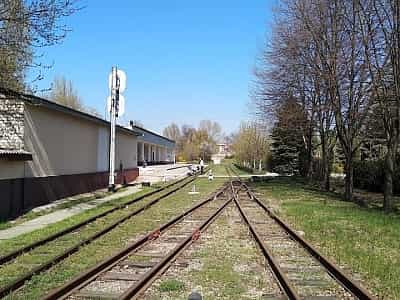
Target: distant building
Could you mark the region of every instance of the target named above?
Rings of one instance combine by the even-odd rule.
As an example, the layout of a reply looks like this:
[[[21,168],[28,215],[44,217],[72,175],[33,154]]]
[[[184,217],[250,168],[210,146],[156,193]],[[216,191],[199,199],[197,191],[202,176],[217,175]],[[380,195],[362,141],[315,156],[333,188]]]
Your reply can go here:
[[[224,143],[221,143],[217,144],[217,153],[213,154],[211,158],[214,164],[220,164],[223,159],[231,155],[230,149],[228,144]]]
[[[59,105],[55,103],[35,96],[22,94],[0,88],[0,220],[15,217],[32,208],[62,198],[107,187],[108,183],[109,149],[109,122],[97,117]],[[116,131],[116,183],[133,181],[139,174],[139,166],[145,159],[148,164],[173,162],[175,142],[148,130],[134,126],[129,128],[117,126]]]
[[[218,154],[222,154],[226,156],[227,156],[231,155],[230,150],[230,148],[228,144],[224,143],[219,143],[221,144],[217,144],[218,150]]]

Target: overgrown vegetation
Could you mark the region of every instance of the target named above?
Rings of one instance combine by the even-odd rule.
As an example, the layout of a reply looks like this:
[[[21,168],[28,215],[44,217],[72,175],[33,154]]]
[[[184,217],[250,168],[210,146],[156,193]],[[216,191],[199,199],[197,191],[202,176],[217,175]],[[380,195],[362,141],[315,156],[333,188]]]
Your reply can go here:
[[[183,254],[189,265],[184,268],[171,266],[160,279],[155,282],[153,287],[148,290],[144,298],[149,299],[167,299],[186,300],[191,291],[198,290],[205,299],[261,299],[266,295],[270,296],[276,287],[270,281],[263,262],[260,258],[261,254],[254,241],[250,235],[245,224],[241,221],[239,213],[233,203],[210,226],[198,241],[190,246]],[[184,285],[176,284],[183,281]]]
[[[214,176],[224,176],[228,177],[229,175],[226,170],[226,166],[230,165],[232,168],[233,172],[235,172],[235,174],[242,175],[248,175],[253,173],[253,169],[249,169],[243,168],[234,164],[234,160],[230,159],[224,159],[221,164],[215,165],[211,165],[210,168],[211,169]],[[234,174],[230,174],[231,176]]]
[[[307,185],[293,178],[272,179],[268,182],[252,184],[257,192],[261,193],[260,199],[271,205],[281,214],[294,225],[296,229],[304,231],[306,239],[317,245],[321,252],[333,259],[355,278],[361,277],[363,283],[379,295],[379,299],[400,299],[400,287],[397,282],[400,275],[400,216],[396,214],[384,214],[375,208],[372,202],[367,208],[362,208],[350,202],[345,202],[331,194],[311,190]]]
[[[375,192],[383,192],[384,188],[385,174],[385,161],[381,159],[379,160],[359,161],[355,161],[354,166],[354,186],[368,191]],[[393,178],[393,193],[398,195],[400,192],[400,160],[397,160]]]
[[[76,275],[111,255],[125,246],[140,235],[150,231],[180,213],[187,209],[200,199],[204,199],[207,195],[223,184],[224,180],[215,180],[211,183],[205,179],[197,179],[195,182],[197,189],[201,193],[196,195],[187,195],[193,186],[190,185],[163,200],[162,205],[156,205],[146,210],[136,217],[129,220],[87,246],[81,248],[80,251],[71,256],[64,261],[47,272],[36,276],[31,280],[20,290],[5,299],[39,299],[51,289],[64,283]],[[24,268],[18,269],[12,266],[8,268],[0,270],[0,278],[2,283],[9,282],[24,270]],[[26,265],[34,263],[36,258],[40,256],[31,257],[28,255],[21,258],[21,262],[25,261]],[[104,226],[101,221],[91,226],[90,230],[94,231]],[[64,242],[69,243],[76,242],[76,237],[70,236]],[[45,246],[36,251],[55,251]]]

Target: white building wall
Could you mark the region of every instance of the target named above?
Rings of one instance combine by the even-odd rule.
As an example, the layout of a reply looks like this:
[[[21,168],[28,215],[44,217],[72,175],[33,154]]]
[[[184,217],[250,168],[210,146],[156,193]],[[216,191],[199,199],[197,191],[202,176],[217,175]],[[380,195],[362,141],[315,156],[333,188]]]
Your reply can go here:
[[[98,123],[41,106],[26,105],[25,114],[25,140],[26,150],[32,153],[33,157],[32,161],[26,162],[26,177],[74,174],[90,173],[107,171],[109,162],[108,154],[109,140],[109,128],[104,124]],[[119,168],[120,161],[122,161],[124,168],[132,168],[137,166],[137,137],[117,129],[116,140],[116,168]]]

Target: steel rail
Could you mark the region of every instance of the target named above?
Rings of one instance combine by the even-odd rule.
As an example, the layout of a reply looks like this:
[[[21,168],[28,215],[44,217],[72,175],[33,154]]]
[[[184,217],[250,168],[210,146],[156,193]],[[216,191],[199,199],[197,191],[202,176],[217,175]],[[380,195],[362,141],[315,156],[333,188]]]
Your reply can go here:
[[[121,224],[149,208],[163,199],[179,190],[195,180],[195,178],[190,180],[168,192],[160,196],[136,210],[122,217],[106,227],[90,236],[84,240],[67,249],[55,257],[34,268],[25,274],[22,275],[7,285],[0,289],[0,298],[5,296],[23,286],[25,282],[32,278],[33,276],[38,274],[49,269],[66,258],[72,254],[76,253],[81,247],[86,245],[90,243],[109,232],[116,227]]]
[[[122,294],[119,298],[119,300],[137,299],[139,293],[143,292],[149,285],[151,283],[155,280],[157,275],[170,266],[170,265],[174,260],[177,257],[189,246],[194,242],[193,234],[191,234],[164,257],[163,259],[147,272],[146,272],[144,277]],[[232,200],[232,198],[226,201],[193,232],[203,232],[220,214],[224,209]]]
[[[53,290],[42,299],[44,300],[65,299],[71,295],[74,291],[79,289],[95,278],[96,278],[98,274],[111,267],[117,263],[131,252],[135,250],[153,237],[153,233],[157,232],[161,233],[173,225],[198,208],[218,197],[229,187],[225,185],[219,189],[206,199],[187,210],[156,229],[150,232],[141,238],[107,259],[99,263],[71,280],[60,287]]]
[[[355,297],[362,300],[375,300],[376,298],[364,288],[354,281],[353,279],[330,260],[319,252],[316,248],[298,234],[286,223],[279,217],[270,210],[263,202],[259,200],[245,183],[239,178],[239,180],[250,198],[255,201],[260,205],[267,214],[279,224],[291,238],[297,242],[313,257],[320,263],[335,280]]]
[[[288,297],[289,299],[296,300],[300,300],[300,297],[291,283],[289,279],[282,270],[273,255],[272,252],[265,244],[258,233],[250,222],[248,215],[244,211],[238,199],[238,195],[236,194],[232,183],[231,182],[231,186],[233,193],[234,201],[243,219],[248,226],[254,238],[261,249],[264,256],[267,260],[274,274],[277,279],[279,284]]]
[[[257,198],[247,185],[243,183],[244,186],[247,190],[249,197],[255,201],[267,212],[269,216],[277,222],[289,235],[293,239],[297,242],[312,256],[320,263],[323,265],[328,272],[334,279],[354,296],[359,299],[366,300],[372,300],[377,298],[375,297],[357,283],[347,274],[336,265],[330,260],[319,252],[318,250],[302,237],[298,234],[286,223],[279,217],[275,214],[262,202]]]
[[[118,210],[122,209],[129,205],[133,204],[146,198],[162,191],[182,182],[188,178],[186,177],[184,178],[152,191],[131,200],[123,204],[121,204],[94,216],[77,224],[71,226],[67,228],[53,234],[47,237],[15,250],[3,256],[0,256],[0,266],[12,260],[26,252],[30,251],[34,249],[58,238],[82,227],[97,220],[98,219]],[[193,178],[189,183],[194,180]]]

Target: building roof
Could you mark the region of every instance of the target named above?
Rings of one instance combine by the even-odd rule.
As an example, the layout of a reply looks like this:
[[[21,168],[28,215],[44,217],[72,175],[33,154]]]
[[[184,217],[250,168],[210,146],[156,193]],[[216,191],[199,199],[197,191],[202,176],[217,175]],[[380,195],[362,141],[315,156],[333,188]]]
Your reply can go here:
[[[18,92],[0,87],[0,94],[17,98],[29,104],[34,105],[42,105],[49,109],[50,109],[62,112],[81,118],[98,123],[104,124],[110,127],[110,122],[96,116],[80,111],[67,107],[46,99],[33,95]],[[137,136],[141,136],[144,134],[140,131],[144,131],[150,134],[158,137],[173,143],[176,142],[151,131],[141,127],[133,126],[132,129],[118,125],[117,124],[116,129]]]
[[[19,161],[23,161],[32,160],[32,155],[31,153],[24,150],[16,150],[0,149],[0,160],[6,160]]]
[[[167,141],[175,144],[176,142],[173,140],[161,135],[144,128],[136,125],[132,125],[133,129],[139,131],[139,132],[143,131],[150,134],[158,137]]]

